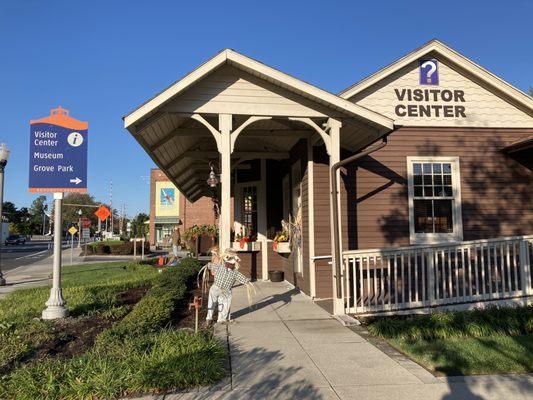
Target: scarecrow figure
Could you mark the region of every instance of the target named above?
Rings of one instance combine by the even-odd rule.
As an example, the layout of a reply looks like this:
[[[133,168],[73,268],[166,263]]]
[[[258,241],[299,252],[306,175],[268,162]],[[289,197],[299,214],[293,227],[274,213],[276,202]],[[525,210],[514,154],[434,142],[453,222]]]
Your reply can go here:
[[[180,224],[174,226],[171,237],[172,251],[174,258],[178,258],[178,247],[181,241],[181,235],[179,227]]]
[[[227,249],[221,254],[214,253],[212,262],[208,263],[207,267],[214,276],[214,282],[209,291],[208,302],[208,310],[206,320],[206,327],[212,326],[213,315],[216,307],[218,306],[218,318],[217,322],[226,323],[229,321],[232,296],[232,289],[236,282],[247,285],[247,290],[251,281],[238,271],[240,259],[232,249]]]

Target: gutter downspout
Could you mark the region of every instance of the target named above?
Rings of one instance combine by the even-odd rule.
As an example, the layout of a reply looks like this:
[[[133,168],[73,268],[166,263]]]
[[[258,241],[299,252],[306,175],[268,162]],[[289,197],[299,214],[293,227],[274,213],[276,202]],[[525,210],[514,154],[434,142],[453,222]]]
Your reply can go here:
[[[342,299],[341,263],[342,263],[340,251],[339,219],[338,194],[336,175],[337,170],[341,167],[356,160],[372,153],[386,146],[388,138],[384,137],[381,143],[372,146],[363,151],[351,156],[332,165],[330,169],[330,181],[332,190],[330,194],[331,196],[330,200],[332,205],[334,230],[334,245],[333,252],[335,263],[336,297],[338,299]]]

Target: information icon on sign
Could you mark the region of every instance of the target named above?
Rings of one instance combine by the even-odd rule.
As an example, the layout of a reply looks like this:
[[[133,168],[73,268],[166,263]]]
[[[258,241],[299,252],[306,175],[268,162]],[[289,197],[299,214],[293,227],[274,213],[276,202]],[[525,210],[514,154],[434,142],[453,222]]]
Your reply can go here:
[[[67,138],[67,141],[71,146],[76,147],[77,147],[84,143],[82,142],[84,141],[83,137],[80,133],[76,132],[73,132],[69,134]]]

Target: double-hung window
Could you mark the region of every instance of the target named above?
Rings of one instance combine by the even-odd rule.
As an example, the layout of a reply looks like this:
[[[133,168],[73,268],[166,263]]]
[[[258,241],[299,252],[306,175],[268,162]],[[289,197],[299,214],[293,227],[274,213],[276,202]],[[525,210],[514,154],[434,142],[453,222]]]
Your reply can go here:
[[[409,215],[410,240],[411,244],[448,242],[461,241],[463,236],[462,227],[459,161],[458,157],[407,157],[408,177]]]

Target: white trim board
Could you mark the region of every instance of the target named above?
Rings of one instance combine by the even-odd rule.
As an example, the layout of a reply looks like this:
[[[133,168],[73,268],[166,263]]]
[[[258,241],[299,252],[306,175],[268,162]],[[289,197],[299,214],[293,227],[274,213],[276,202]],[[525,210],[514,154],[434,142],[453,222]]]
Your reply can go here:
[[[463,241],[462,211],[461,190],[460,165],[459,157],[436,157],[412,156],[406,157],[408,180],[408,204],[409,232],[410,244],[432,244]],[[452,167],[453,215],[453,233],[415,233],[414,222],[414,188],[412,164],[417,162],[420,163],[450,163]]]
[[[393,120],[387,117],[321,89],[259,62],[230,49],[225,49],[184,77],[133,111],[123,117],[125,128],[132,128],[142,120],[151,116],[164,104],[174,97],[187,89],[204,77],[226,63],[263,79],[329,108],[333,111],[341,112],[349,117],[354,117],[376,126],[384,133],[394,129]]]

